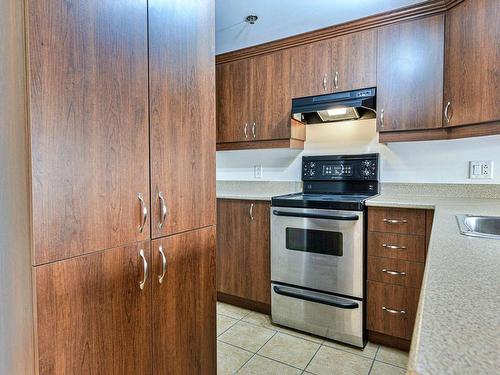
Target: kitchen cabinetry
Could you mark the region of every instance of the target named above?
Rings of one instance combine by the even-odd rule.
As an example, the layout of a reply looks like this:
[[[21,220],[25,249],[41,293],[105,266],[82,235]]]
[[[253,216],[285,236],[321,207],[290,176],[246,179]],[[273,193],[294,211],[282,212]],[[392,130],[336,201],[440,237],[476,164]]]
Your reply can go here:
[[[367,302],[367,325],[370,340],[408,350],[413,329],[423,275],[427,248],[433,214],[432,210],[369,207],[368,215]]]
[[[263,201],[233,200],[226,199],[217,199],[217,223],[218,227],[217,240],[217,292],[221,300],[239,304],[245,307],[264,312],[269,312],[270,306],[270,235],[269,231],[270,209],[270,203]]]
[[[499,59],[500,51],[500,3],[496,0],[466,0],[448,11],[446,18],[446,35],[444,95],[444,125],[449,127],[472,124],[500,121],[500,108],[498,98],[498,89],[500,85]]]
[[[381,28],[378,32],[377,91],[377,127],[380,132],[438,128],[442,127],[443,64],[444,48],[444,14],[431,17],[395,24]]]

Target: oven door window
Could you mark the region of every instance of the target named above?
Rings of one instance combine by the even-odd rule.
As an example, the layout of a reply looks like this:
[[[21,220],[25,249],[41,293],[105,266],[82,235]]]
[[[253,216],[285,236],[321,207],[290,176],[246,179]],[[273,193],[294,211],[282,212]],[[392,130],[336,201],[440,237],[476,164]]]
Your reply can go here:
[[[286,228],[286,248],[292,250],[313,253],[336,256],[343,256],[343,234],[340,232],[316,230],[297,228]]]

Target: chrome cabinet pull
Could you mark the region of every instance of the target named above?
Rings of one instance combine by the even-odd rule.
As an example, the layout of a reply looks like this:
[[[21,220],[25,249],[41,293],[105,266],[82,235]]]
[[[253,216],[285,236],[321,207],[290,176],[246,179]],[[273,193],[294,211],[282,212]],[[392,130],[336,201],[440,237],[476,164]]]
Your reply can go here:
[[[159,246],[159,252],[162,258],[162,274],[158,276],[158,280],[160,284],[162,284],[166,273],[167,264],[167,260],[163,250],[163,246]]]
[[[334,78],[334,87],[337,88],[338,88],[338,84],[339,74],[336,70]]]
[[[250,218],[253,222],[254,218],[253,213],[254,204],[253,202],[250,206],[249,213]]]
[[[147,261],[145,257],[145,254],[143,249],[141,249],[139,253],[140,258],[142,259],[143,265],[143,277],[142,281],[139,282],[139,286],[141,290],[144,290],[146,283],[148,275],[148,265]]]
[[[245,123],[244,132],[245,139],[248,139],[248,132],[247,134],[248,123]]]
[[[383,221],[384,222],[390,224],[406,224],[408,221],[405,219],[388,219],[384,218]]]
[[[380,270],[383,272],[391,275],[402,276],[406,276],[406,273],[405,272],[401,272],[388,270],[384,268],[384,269]]]
[[[253,122],[252,129],[253,138],[255,139],[256,137],[256,124],[257,123]]]
[[[390,244],[383,243],[382,245],[384,248],[400,250],[406,250],[406,246],[392,245],[388,245]]]
[[[325,72],[323,79],[323,87],[325,91],[327,88],[327,80],[328,76]]]
[[[449,110],[451,106],[451,102],[447,102],[446,107],[445,105],[444,115],[447,123],[450,123],[452,115],[450,117]]]
[[[159,192],[158,195],[160,202],[160,220],[158,224],[158,228],[160,229],[164,226],[166,217],[168,211],[165,199],[162,192]]]
[[[397,310],[385,307],[384,305],[381,309],[389,313],[394,314],[398,314],[402,315],[406,314],[406,311],[404,310]]]
[[[147,220],[148,210],[145,203],[142,193],[138,193],[137,196],[138,200],[140,201],[141,217],[141,222],[139,226],[137,228],[140,233],[142,233],[145,226]]]
[[[382,130],[384,127],[384,118],[385,110],[383,109],[381,109],[380,114],[380,123]]]

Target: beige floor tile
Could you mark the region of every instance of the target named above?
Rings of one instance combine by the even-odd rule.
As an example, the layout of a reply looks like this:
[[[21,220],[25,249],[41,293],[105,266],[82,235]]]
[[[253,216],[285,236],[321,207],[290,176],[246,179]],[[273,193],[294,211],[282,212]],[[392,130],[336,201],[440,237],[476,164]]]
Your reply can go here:
[[[331,374],[340,375],[368,375],[372,363],[371,359],[332,348],[324,346],[322,346],[309,365],[306,370],[318,375],[327,375]]]
[[[278,333],[259,350],[258,354],[284,363],[304,370],[320,346],[320,344],[309,341],[282,333]]]
[[[256,355],[249,361],[241,369],[237,374],[250,375],[299,375],[302,371],[278,362]]]
[[[280,328],[272,323],[269,315],[263,314],[256,312],[251,312],[246,316],[242,319],[243,321],[257,325],[267,328],[277,330]]]
[[[235,306],[227,304],[221,302],[217,302],[217,313],[220,314],[236,319],[240,319],[246,316],[250,313],[250,310],[248,310]]]
[[[275,331],[244,322],[240,321],[234,325],[221,335],[219,337],[220,340],[255,353],[277,332]]]
[[[222,342],[218,341],[217,344],[217,375],[224,375],[235,374],[238,369],[253,356],[253,353],[240,349]]]
[[[406,369],[408,362],[408,353],[404,351],[399,350],[383,346],[380,346],[378,353],[377,352],[376,360],[401,367]]]
[[[342,350],[355,354],[364,356],[371,359],[375,358],[379,345],[369,342],[367,344],[364,349],[360,349],[346,345],[336,342],[325,340],[323,343],[323,345]]]
[[[282,332],[295,337],[301,338],[321,344],[324,340],[321,338],[306,334],[307,333],[302,333],[302,332],[287,328],[286,327],[276,326],[279,332]]]
[[[375,361],[372,368],[370,372],[370,375],[404,375],[406,374],[406,370],[399,367],[394,366],[387,364],[381,362]]]
[[[224,316],[226,315],[217,314],[217,336],[218,336],[224,332],[236,323],[239,320]]]

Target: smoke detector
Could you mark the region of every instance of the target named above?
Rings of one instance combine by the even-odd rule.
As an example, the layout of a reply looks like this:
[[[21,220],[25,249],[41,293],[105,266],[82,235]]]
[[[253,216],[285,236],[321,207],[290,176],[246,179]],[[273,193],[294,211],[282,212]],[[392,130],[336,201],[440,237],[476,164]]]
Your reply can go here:
[[[251,25],[256,24],[254,23],[258,20],[258,16],[254,15],[249,15],[245,18],[245,22],[246,22]]]

